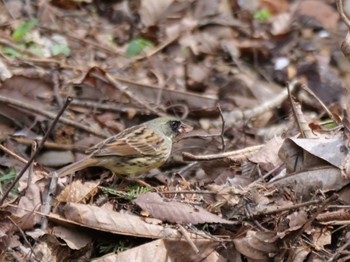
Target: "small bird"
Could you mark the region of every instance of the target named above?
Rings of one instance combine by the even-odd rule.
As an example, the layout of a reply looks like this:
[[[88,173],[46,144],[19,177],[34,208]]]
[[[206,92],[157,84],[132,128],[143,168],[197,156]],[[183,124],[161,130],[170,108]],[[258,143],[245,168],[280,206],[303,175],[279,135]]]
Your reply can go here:
[[[99,143],[86,152],[91,154],[83,159],[60,169],[55,172],[58,177],[62,177],[73,173],[86,167],[97,166],[106,168],[110,170],[118,176],[124,176],[133,179],[138,175],[159,167],[164,164],[169,157],[171,153],[174,139],[191,130],[193,128],[173,117],[160,117],[129,128]]]

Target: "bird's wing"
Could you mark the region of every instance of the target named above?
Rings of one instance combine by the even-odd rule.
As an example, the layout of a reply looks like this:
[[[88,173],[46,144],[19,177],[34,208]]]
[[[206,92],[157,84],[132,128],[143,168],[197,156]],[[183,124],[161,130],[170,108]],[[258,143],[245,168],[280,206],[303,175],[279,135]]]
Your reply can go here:
[[[143,126],[137,126],[137,128],[131,128],[124,131],[123,132],[104,141],[92,148],[95,151],[91,154],[94,156],[110,156],[117,155],[115,156],[136,157],[157,155],[160,147],[164,141],[164,138],[161,137],[152,130]]]

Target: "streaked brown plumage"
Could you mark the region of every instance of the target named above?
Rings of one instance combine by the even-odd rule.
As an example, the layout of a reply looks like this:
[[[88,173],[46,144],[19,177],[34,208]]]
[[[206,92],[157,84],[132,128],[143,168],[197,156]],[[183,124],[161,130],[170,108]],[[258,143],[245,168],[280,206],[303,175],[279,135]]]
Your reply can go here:
[[[91,154],[87,157],[81,160],[71,164],[55,172],[57,176],[61,177],[91,166],[99,166],[107,168],[117,175],[133,178],[137,175],[147,172],[152,169],[159,167],[166,162],[171,153],[173,141],[177,136],[189,130],[189,126],[184,124],[176,118],[170,117],[160,117],[136,126],[131,127],[117,134],[96,145],[89,150]]]

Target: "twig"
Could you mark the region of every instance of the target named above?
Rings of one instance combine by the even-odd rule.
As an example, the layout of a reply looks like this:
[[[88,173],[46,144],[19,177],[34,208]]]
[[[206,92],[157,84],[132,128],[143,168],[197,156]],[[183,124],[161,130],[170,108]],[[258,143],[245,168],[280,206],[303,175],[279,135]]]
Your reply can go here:
[[[26,235],[22,229],[11,217],[11,216],[6,217],[11,221],[11,222],[17,229],[21,234],[24,240],[30,249],[32,253],[33,254],[34,254],[34,258],[36,261],[40,261],[36,258],[37,256],[35,252],[34,252],[33,247],[27,238]]]
[[[218,104],[217,107],[218,111],[219,111],[222,122],[221,131],[220,137],[222,142],[222,151],[225,152],[225,148],[226,148],[224,137],[225,125],[225,121],[222,110],[220,104]]]
[[[282,163],[281,165],[277,166],[258,179],[254,181],[247,186],[247,189],[249,189],[256,185],[258,183],[262,181],[269,176],[283,165]]]
[[[110,74],[106,73],[105,75],[108,81],[116,88],[132,100],[136,102],[143,107],[147,109],[151,112],[157,115],[161,116],[165,116],[166,114],[157,110],[151,106],[146,102],[138,97],[130,91],[129,91],[127,86],[122,86],[118,81],[113,78]]]
[[[188,234],[188,233],[184,227],[179,224],[177,224],[177,225],[179,229],[179,230],[184,237],[191,247],[195,252],[197,254],[199,253],[199,249],[196,246],[193,241]]]
[[[142,108],[138,108],[126,106],[122,106],[119,104],[108,104],[105,102],[101,103],[90,101],[81,100],[75,99],[76,100],[72,101],[71,105],[84,107],[89,108],[104,110],[115,112],[122,112],[126,113],[130,112],[130,109],[135,110],[139,113],[144,114],[149,114],[149,111],[146,111]]]
[[[25,172],[32,163],[36,157],[43,147],[45,142],[50,134],[54,128],[60,117],[68,106],[70,102],[73,99],[70,97],[68,97],[65,104],[64,105],[58,113],[55,119],[54,119],[45,135],[41,141],[36,151],[31,157],[12,183],[5,192],[0,201],[0,205],[1,207],[10,192],[24,174]]]
[[[0,102],[2,102],[8,104],[12,106],[18,107],[29,111],[46,117],[50,119],[54,119],[56,118],[56,114],[49,112],[45,111],[41,109],[11,98],[0,96]],[[87,132],[103,138],[107,138],[107,136],[106,135],[102,133],[77,122],[70,120],[64,117],[61,117],[60,119],[59,117],[59,121],[63,123],[74,127],[83,130]]]
[[[48,219],[47,216],[50,212],[51,208],[52,200],[56,192],[57,184],[58,177],[56,172],[53,172],[50,183],[46,199],[45,200],[45,204],[43,209],[43,213],[44,215],[41,220],[41,229],[45,231],[47,227],[48,223]]]
[[[180,190],[178,191],[164,191],[159,193],[164,194],[217,194],[217,192],[209,191],[203,191],[205,190],[198,191],[184,190]]]
[[[236,156],[242,157],[242,155],[250,155],[256,152],[261,149],[265,145],[256,145],[258,146],[253,146],[249,147],[239,150],[231,151],[222,153],[205,155],[194,155],[191,153],[187,152],[183,152],[183,156],[184,160],[188,160],[205,161],[214,160],[231,157],[232,158]]]
[[[300,114],[297,113],[296,104],[297,104],[294,100],[292,96],[290,88],[290,84],[288,82],[287,87],[288,93],[288,97],[290,104],[291,109],[296,123],[298,127],[299,132],[301,133],[301,137],[304,138],[305,138],[304,129],[302,127],[300,117],[299,119]]]
[[[88,147],[81,147],[70,144],[60,144],[46,141],[44,144],[44,147],[47,148],[58,150],[66,151],[70,151],[85,152],[87,148]],[[23,137],[18,137],[14,136],[10,138],[12,139],[18,143],[28,145],[30,145],[34,142],[32,141],[34,140]]]
[[[34,169],[34,164],[35,164],[33,160],[33,162],[29,167],[28,177],[27,181],[27,185],[26,189],[27,191],[30,186],[32,181],[32,176]],[[37,141],[33,141],[32,143],[31,152],[31,156],[37,151],[38,145]]]
[[[297,209],[301,207],[319,204],[319,203],[323,201],[324,200],[314,200],[310,201],[297,204],[284,206],[283,207],[279,206],[273,206],[263,207],[259,208],[253,212],[251,214],[252,217],[260,216],[264,215],[264,216],[282,212],[285,211],[296,209]]]
[[[347,26],[350,30],[350,21],[345,14],[343,7],[343,0],[337,0],[336,4],[337,4],[338,11],[343,21]]]
[[[11,156],[23,163],[26,164],[27,164],[28,161],[15,153],[4,146],[0,144],[0,149]]]
[[[300,87],[310,94],[313,98],[317,100],[318,102],[326,112],[331,119],[332,119],[334,123],[339,124],[337,125],[341,124],[338,119],[317,96],[305,83],[301,83]]]

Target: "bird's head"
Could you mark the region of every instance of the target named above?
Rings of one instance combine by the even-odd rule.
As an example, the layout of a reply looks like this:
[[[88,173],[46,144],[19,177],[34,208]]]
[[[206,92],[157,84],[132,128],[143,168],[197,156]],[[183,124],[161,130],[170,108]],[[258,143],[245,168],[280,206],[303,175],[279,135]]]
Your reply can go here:
[[[147,125],[157,132],[159,132],[172,140],[173,140],[177,137],[182,135],[192,130],[192,127],[184,123],[178,119],[174,117],[160,117],[155,119],[148,122],[147,121]]]

